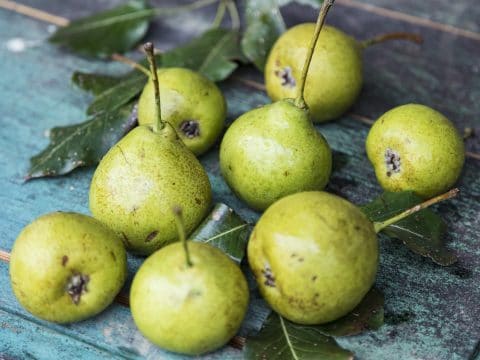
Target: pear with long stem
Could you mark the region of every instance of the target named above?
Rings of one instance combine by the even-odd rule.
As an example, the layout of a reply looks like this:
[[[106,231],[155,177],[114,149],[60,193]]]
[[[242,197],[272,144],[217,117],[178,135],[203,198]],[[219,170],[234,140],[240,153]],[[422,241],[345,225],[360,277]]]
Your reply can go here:
[[[162,119],[160,99],[160,91],[152,43],[146,43],[145,47],[150,65],[156,105],[155,121],[150,125],[138,126],[108,151],[100,163],[94,174],[90,189],[90,209],[94,217],[106,224],[122,237],[128,249],[136,253],[147,255],[163,246],[176,240],[177,236],[174,217],[170,210],[173,204],[180,204],[184,210],[186,233],[192,231],[206,215],[211,205],[211,187],[207,174],[192,152],[188,150],[171,125]]]
[[[248,112],[235,120],[226,133],[222,141],[220,151],[220,165],[223,176],[234,192],[254,209],[262,210],[281,197],[301,191],[320,190],[326,186],[331,172],[332,162],[331,150],[326,140],[314,127],[309,117],[304,98],[304,85],[315,46],[318,39],[326,16],[334,1],[328,0],[323,3],[311,41],[308,54],[305,61],[296,99],[284,99]]]
[[[310,47],[309,37],[316,25],[312,23],[305,23],[294,26],[279,37],[269,53],[265,68],[265,83],[267,92],[272,101],[294,96],[300,91],[304,91],[306,103],[309,107],[312,119],[317,122],[325,122],[339,117],[351,107],[359,95],[363,82],[363,50],[373,45],[392,40],[405,40],[418,43],[422,41],[421,37],[415,34],[399,32],[385,34],[360,42],[333,26],[323,26],[321,39],[317,42],[306,83],[303,79],[302,65],[305,57],[309,58]]]

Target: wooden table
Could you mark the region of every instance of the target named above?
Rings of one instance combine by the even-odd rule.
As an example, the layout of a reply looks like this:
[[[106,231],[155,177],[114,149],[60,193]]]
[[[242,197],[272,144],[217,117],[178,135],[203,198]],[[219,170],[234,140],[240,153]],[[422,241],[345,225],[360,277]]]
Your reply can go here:
[[[465,127],[476,128],[477,136],[466,140],[468,151],[480,154],[480,7],[477,0],[401,0],[338,0],[327,21],[360,39],[389,31],[408,31],[420,33],[425,41],[422,46],[401,42],[380,45],[365,51],[365,83],[361,96],[351,112],[337,121],[318,126],[334,150],[336,166],[328,189],[361,205],[381,192],[363,149],[368,127],[364,120],[373,119],[394,106],[411,102],[419,102],[436,108],[449,117],[462,132]],[[57,125],[76,123],[85,119],[84,112],[90,98],[72,87],[69,79],[74,70],[119,73],[127,70],[123,64],[94,61],[76,56],[53,46],[45,41],[53,27],[47,23],[0,9],[0,249],[9,250],[21,228],[41,214],[56,210],[67,210],[88,213],[88,189],[93,169],[79,170],[66,177],[22,182],[28,166],[28,158],[46,146],[45,130]],[[455,266],[441,267],[409,251],[397,241],[381,237],[381,263],[377,284],[386,296],[386,323],[380,330],[338,340],[340,344],[354,351],[359,359],[468,359],[478,356],[480,335],[480,161],[468,156],[460,183],[461,196],[436,207],[446,221],[449,229],[448,244],[458,256],[459,262]],[[13,296],[9,283],[8,264],[0,262],[0,359],[54,359],[129,358],[173,359],[181,357],[162,351],[145,340],[135,327],[127,307],[115,303],[94,319],[77,324],[61,326],[38,320],[22,309]],[[185,41],[208,27],[214,12],[213,7],[195,13],[156,21],[149,35],[162,50]],[[269,100],[263,92],[247,87],[237,78],[248,78],[262,82],[262,76],[252,69],[244,69],[221,85],[229,102],[229,123],[242,113]],[[119,0],[48,1],[22,0],[22,3],[71,19],[119,4]],[[220,176],[216,148],[202,158],[212,181],[215,199],[229,204],[247,220],[254,221],[258,216],[233,196]],[[304,6],[290,5],[284,8],[287,25],[314,20],[315,12]],[[266,313],[259,299],[255,298],[241,335],[258,329]],[[242,352],[231,347],[209,354],[209,359],[242,359]],[[16,37],[26,41],[26,50],[15,52],[7,44]],[[131,276],[143,259],[130,257],[129,270]],[[173,2],[159,1],[155,4],[163,6]]]

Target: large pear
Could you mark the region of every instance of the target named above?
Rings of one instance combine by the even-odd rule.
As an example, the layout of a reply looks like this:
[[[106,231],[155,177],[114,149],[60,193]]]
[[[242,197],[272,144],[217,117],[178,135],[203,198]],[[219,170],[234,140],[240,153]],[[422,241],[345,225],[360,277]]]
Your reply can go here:
[[[321,324],[335,320],[345,315],[358,305],[375,281],[379,253],[377,237],[373,225],[363,213],[353,204],[337,196],[324,192],[303,192],[286,197],[278,201],[266,210],[254,228],[248,244],[248,260],[263,296],[273,309],[289,320],[302,324]]]
[[[181,206],[184,210],[186,231],[190,233],[206,215],[211,205],[211,187],[207,174],[192,152],[186,147],[173,128],[167,122],[164,127],[155,132],[151,126],[139,126],[133,130],[114,146],[110,150],[101,161],[93,177],[90,190],[90,208],[94,217],[106,224],[121,236],[129,250],[139,254],[148,255],[163,246],[177,240],[177,235],[174,217],[171,210],[173,206]]]

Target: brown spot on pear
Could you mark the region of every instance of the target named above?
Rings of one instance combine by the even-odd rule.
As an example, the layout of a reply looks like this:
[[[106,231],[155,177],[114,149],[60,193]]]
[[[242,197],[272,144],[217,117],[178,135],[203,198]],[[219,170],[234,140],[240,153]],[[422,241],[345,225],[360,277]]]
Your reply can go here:
[[[206,152],[215,142],[223,130],[227,109],[224,97],[219,88],[211,81],[204,76],[191,70],[182,68],[167,68],[157,70],[159,80],[162,109],[162,118],[173,126],[187,147],[196,155],[200,155]],[[140,96],[138,110],[138,120],[140,125],[153,124],[156,118],[153,82],[149,81]]]
[[[374,168],[377,179],[382,187],[388,191],[404,191],[411,190],[425,199],[442,193],[451,188],[459,178],[464,162],[465,154],[463,140],[454,126],[447,118],[437,111],[426,106],[418,104],[407,104],[395,108],[382,115],[374,124],[370,130],[366,142],[366,149],[368,157]]]

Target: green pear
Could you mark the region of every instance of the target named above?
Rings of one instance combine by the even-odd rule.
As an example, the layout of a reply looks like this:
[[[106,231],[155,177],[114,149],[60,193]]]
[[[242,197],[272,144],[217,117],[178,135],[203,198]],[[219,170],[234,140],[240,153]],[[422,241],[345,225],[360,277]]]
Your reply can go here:
[[[357,41],[343,32],[331,26],[324,26],[313,55],[305,86],[305,100],[310,110],[310,114],[315,121],[324,122],[337,118],[352,106],[359,94],[363,84],[362,67],[362,49]],[[265,83],[267,92],[270,98],[275,101],[286,98],[292,98],[297,94],[299,81],[315,23],[305,23],[293,27],[280,36],[274,45],[268,57],[265,69]]]
[[[93,215],[121,235],[128,249],[138,254],[149,255],[159,248],[177,240],[175,222],[175,218],[170,210],[174,204],[184,208],[186,230],[190,234],[208,213],[212,200],[211,187],[207,174],[195,156],[185,145],[171,125],[162,119],[158,75],[155,62],[153,43],[148,43],[144,46],[150,63],[156,106],[156,121],[150,125],[142,125],[134,129],[109,150],[97,167],[92,180],[90,190],[90,209]]]
[[[94,217],[101,221],[121,235],[128,249],[135,253],[146,255],[150,254],[161,247],[176,240],[176,231],[174,218],[170,210],[174,204],[181,204],[184,209],[187,232],[193,231],[209,211],[212,196],[210,183],[207,174],[192,152],[188,150],[173,128],[167,123],[163,129],[156,132],[149,126],[139,126],[133,130],[109,150],[96,169],[90,186],[90,209]]]
[[[330,147],[323,136],[315,129],[308,115],[308,109],[304,97],[304,92],[307,75],[316,44],[326,16],[330,8],[333,4],[333,0],[325,0],[322,5],[315,28],[310,34],[312,38],[304,64],[296,99],[284,99],[247,112],[234,121],[225,134],[220,147],[220,166],[222,174],[233,191],[250,206],[257,210],[263,210],[281,197],[298,192],[310,190],[320,190],[325,187],[331,174],[332,158]]]
[[[362,41],[358,41],[340,30],[332,26],[323,26],[321,37],[317,42],[305,85],[305,100],[310,110],[310,114],[315,122],[325,122],[339,117],[353,105],[361,90],[363,82],[363,50],[371,46],[391,40],[406,40],[418,43],[422,43],[422,38],[416,34],[400,32],[387,33]],[[295,96],[302,82],[302,67],[309,51],[311,35],[316,25],[312,23],[304,23],[291,28],[279,37],[269,53],[264,72],[266,89],[269,96],[274,101]]]
[[[211,81],[202,75],[191,70],[182,68],[167,68],[157,70],[159,80],[163,119],[171,124],[189,149],[196,155],[200,155],[206,152],[216,141],[223,129],[227,109],[224,97],[219,88]],[[138,120],[140,125],[153,124],[156,118],[156,109],[153,83],[149,81],[141,94],[138,106]]]
[[[286,318],[299,324],[321,324],[335,320],[345,315],[357,306],[374,283],[378,266],[379,248],[374,226],[356,206],[341,198],[325,192],[304,192],[285,197],[275,203],[265,211],[253,230],[248,245],[248,261],[257,281],[261,293],[272,308]]]
[[[366,149],[368,157],[375,170],[376,176],[382,188],[388,191],[413,191],[418,195],[425,198],[439,194],[450,188],[459,178],[464,162],[465,155],[464,146],[462,138],[450,121],[440,113],[426,106],[417,104],[407,104],[393,109],[382,115],[374,124],[370,130],[366,142]]]
[[[291,100],[283,100],[249,111],[234,121],[225,134],[220,147],[220,165],[222,174],[228,184],[238,196],[254,209],[263,210],[279,198],[297,192],[311,190],[322,190],[328,182],[332,166],[332,157],[330,148],[326,140],[314,127],[308,116],[308,112],[295,106]]]
[[[115,233],[96,220],[88,216],[74,213],[54,212],[40,217],[24,228],[14,243],[10,261],[10,275],[13,291],[21,305],[32,314],[42,319],[58,323],[68,323],[80,321],[98,314],[110,304],[122,287],[126,278],[126,253],[121,240]]]
[[[153,343],[170,351],[192,355],[197,355],[212,351],[225,345],[237,332],[247,311],[249,295],[246,279],[240,269],[228,256],[218,249],[206,243],[191,242],[187,243],[184,235],[180,235],[182,242],[178,242],[165,247],[147,258],[138,271],[133,280],[130,296],[130,305],[133,318],[140,331]]]

